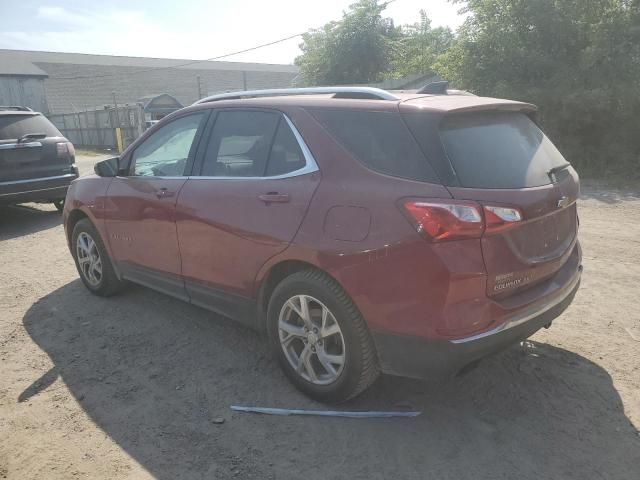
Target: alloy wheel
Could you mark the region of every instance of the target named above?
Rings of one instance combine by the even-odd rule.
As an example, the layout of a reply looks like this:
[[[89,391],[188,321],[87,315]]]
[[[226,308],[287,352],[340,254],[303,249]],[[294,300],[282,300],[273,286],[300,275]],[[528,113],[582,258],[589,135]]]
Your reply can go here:
[[[77,237],[76,246],[76,253],[79,266],[83,276],[88,283],[93,287],[97,287],[102,279],[102,261],[96,244],[92,237],[85,232],[81,232]]]
[[[301,377],[310,382],[317,385],[327,385],[336,381],[344,369],[346,357],[345,341],[339,325],[331,311],[321,302],[313,297],[306,295],[297,295],[288,299],[284,304],[279,314],[278,325],[279,340],[288,362]]]

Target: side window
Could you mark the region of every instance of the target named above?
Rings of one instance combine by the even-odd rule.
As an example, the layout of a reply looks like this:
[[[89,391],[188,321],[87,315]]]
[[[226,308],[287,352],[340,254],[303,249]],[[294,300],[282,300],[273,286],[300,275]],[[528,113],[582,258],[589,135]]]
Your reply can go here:
[[[334,138],[353,154],[355,158],[371,169],[389,175],[415,180],[431,182],[438,181],[434,171],[398,114],[394,113],[362,111],[334,110],[314,110],[313,114],[328,130]]]
[[[266,176],[273,176],[286,174],[300,169],[305,166],[305,158],[298,142],[287,121],[281,117],[278,127],[269,158],[266,172]]]
[[[234,177],[259,177],[264,176],[269,155],[279,121],[280,115],[276,113],[257,111],[223,111],[218,114],[205,156],[201,176]]]
[[[135,150],[132,157],[132,174],[136,176],[180,176],[184,175],[188,157],[197,131],[204,117],[204,113],[196,113],[173,121],[165,125],[155,132],[140,145]]]

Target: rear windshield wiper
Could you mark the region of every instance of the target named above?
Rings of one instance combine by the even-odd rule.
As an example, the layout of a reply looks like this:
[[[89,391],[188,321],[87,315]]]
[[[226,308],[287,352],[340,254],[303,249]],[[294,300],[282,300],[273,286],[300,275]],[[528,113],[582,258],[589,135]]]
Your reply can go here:
[[[546,172],[552,181],[554,180],[555,174],[564,170],[571,166],[571,165],[568,161],[567,163],[554,167],[550,169]]]
[[[29,133],[22,136],[18,139],[18,143],[23,143],[29,140],[39,139],[43,139],[47,137],[47,134],[43,133]]]

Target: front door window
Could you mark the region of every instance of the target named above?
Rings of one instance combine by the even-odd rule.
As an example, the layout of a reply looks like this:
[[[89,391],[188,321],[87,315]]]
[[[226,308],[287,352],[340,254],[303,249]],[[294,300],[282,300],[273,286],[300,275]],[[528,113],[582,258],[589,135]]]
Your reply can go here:
[[[159,129],[137,147],[133,154],[131,171],[133,176],[152,176],[156,177],[179,176],[184,175],[187,163],[196,133],[204,116],[202,112],[177,119]]]

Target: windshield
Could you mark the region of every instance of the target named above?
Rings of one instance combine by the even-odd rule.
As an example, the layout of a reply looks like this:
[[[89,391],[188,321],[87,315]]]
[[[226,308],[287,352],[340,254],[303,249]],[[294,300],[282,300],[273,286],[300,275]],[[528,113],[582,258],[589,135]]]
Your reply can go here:
[[[461,186],[473,188],[521,188],[541,186],[551,183],[550,170],[567,164],[561,153],[530,118],[523,113],[505,112],[484,112],[451,116],[443,121],[440,127],[440,135],[447,154],[455,170]]]

